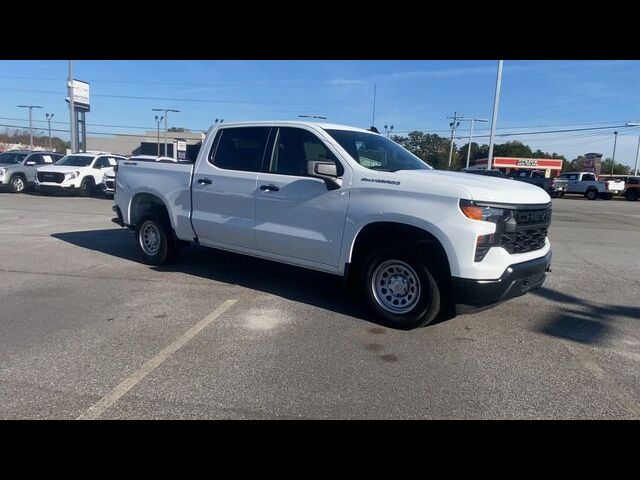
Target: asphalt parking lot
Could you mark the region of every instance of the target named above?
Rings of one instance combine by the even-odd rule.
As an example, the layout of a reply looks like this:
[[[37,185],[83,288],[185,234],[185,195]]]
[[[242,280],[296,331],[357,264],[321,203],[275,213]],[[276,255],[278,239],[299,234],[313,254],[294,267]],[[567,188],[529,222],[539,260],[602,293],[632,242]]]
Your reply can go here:
[[[138,262],[131,233],[112,223],[111,199],[0,194],[0,418],[71,419],[81,418],[262,419],[298,418],[571,419],[640,418],[640,202],[555,199],[552,228],[553,270],[543,288],[484,312],[461,316],[417,331],[395,331],[370,322],[358,299],[350,297],[336,277],[197,247],[186,248],[177,262],[157,269]]]

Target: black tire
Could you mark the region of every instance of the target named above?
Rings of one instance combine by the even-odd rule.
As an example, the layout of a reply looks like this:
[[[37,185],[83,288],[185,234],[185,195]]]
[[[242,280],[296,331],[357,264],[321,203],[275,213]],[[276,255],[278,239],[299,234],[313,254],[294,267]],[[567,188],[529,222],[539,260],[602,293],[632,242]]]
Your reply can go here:
[[[558,198],[564,198],[565,196],[565,192],[559,192],[558,196],[560,197]]]
[[[159,211],[155,210],[142,216],[136,225],[135,232],[135,237],[136,245],[144,263],[151,265],[159,266],[175,258],[178,252],[178,248],[176,244],[173,232],[168,218]],[[150,235],[159,236],[159,243],[156,249],[152,248],[154,239],[149,240]],[[147,242],[145,244],[145,234]]]
[[[411,248],[399,246],[380,247],[372,252],[365,261],[363,271],[361,276],[368,305],[380,323],[393,328],[406,330],[428,325],[436,320],[441,310],[441,290],[436,279],[435,269],[430,267],[427,262],[411,252]],[[393,270],[396,264],[401,270],[408,266],[407,272],[409,276],[397,275],[400,279],[405,278],[411,280],[414,274],[418,281],[417,288],[418,294],[415,300],[407,294],[398,301],[407,300],[415,302],[410,310],[397,312],[391,311],[389,303],[398,300],[389,288],[386,302],[379,297],[384,287],[375,288],[376,280],[381,281],[383,276],[389,269]],[[404,283],[408,288],[411,284],[409,281]],[[393,308],[403,308],[402,304]],[[384,285],[392,286],[390,282]],[[390,278],[397,276],[393,274]]]
[[[89,177],[82,180],[81,184],[78,191],[80,197],[89,197],[93,196],[95,184],[93,178]]]
[[[9,191],[12,193],[24,193],[27,189],[27,184],[26,180],[24,176],[19,174],[14,174],[11,178],[9,182]]]
[[[594,189],[590,189],[585,192],[585,197],[589,200],[596,200],[598,196],[598,191]]]
[[[637,201],[639,197],[639,192],[636,190],[631,190],[626,193],[626,199],[629,201]]]

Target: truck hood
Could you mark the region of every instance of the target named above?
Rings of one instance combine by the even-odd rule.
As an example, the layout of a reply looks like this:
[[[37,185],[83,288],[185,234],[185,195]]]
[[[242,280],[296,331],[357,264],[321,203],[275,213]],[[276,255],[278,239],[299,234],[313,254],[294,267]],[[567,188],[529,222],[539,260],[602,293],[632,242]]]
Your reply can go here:
[[[467,193],[469,199],[479,201],[502,203],[525,204],[545,204],[551,201],[550,196],[540,187],[523,182],[513,180],[474,174],[436,170],[412,170],[410,171],[399,171],[394,174],[400,181],[404,181],[408,184],[415,182],[428,189],[427,185],[450,186],[454,191],[458,189]]]
[[[59,172],[64,173],[78,171],[82,171],[86,169],[90,169],[90,167],[78,167],[62,165],[48,165],[46,166],[40,167],[36,170],[39,172]]]

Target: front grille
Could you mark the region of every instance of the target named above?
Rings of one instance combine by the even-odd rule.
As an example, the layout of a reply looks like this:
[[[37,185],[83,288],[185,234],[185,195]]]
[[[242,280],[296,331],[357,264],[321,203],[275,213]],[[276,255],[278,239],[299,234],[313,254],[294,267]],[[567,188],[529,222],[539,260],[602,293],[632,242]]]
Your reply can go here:
[[[38,172],[37,175],[38,181],[42,183],[62,183],[65,177],[64,173],[56,172]]]
[[[104,182],[106,187],[109,189],[113,189],[114,185],[114,181],[112,180],[107,180]]]
[[[544,247],[546,238],[548,233],[548,228],[551,222],[551,205],[543,208],[527,209],[516,209],[511,211],[511,220],[506,222],[499,237],[499,246],[503,247],[508,253],[512,254],[525,253],[538,250]]]
[[[524,253],[537,250],[544,247],[546,237],[548,232],[547,228],[538,228],[536,229],[528,229],[511,233],[502,233],[500,240],[500,245],[510,254]]]

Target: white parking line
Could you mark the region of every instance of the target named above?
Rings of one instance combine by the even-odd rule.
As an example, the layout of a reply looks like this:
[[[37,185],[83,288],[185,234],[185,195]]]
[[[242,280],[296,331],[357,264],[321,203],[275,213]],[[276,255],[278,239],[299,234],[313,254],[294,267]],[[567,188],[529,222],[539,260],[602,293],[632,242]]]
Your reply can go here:
[[[174,341],[162,350],[138,370],[119,384],[107,395],[86,410],[77,420],[89,420],[98,418],[111,406],[174,353],[178,350],[216,319],[235,304],[238,300],[226,300],[210,314],[188,330]]]

